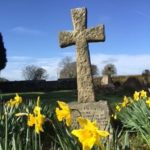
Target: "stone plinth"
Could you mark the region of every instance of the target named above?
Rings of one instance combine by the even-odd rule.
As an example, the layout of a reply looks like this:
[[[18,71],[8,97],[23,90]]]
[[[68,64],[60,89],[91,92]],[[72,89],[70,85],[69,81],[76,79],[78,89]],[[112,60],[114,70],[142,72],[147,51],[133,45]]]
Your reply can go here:
[[[92,121],[96,120],[97,124],[100,129],[104,130],[105,128],[108,124],[110,119],[109,116],[109,110],[108,106],[107,101],[100,101],[96,102],[82,103],[75,103],[77,102],[71,103],[69,103],[70,108],[72,109],[73,123],[73,127],[77,128],[78,126],[78,124],[76,122],[76,118],[80,116],[81,116],[88,119]]]

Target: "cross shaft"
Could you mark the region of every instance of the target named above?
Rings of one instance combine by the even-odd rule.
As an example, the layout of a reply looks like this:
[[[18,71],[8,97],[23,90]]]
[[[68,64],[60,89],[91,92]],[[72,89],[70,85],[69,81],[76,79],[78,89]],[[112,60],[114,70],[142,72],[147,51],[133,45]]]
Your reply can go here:
[[[89,29],[87,29],[87,12],[85,8],[78,8],[72,10],[72,17],[74,30],[70,32],[61,32],[59,37],[60,45],[62,48],[65,47],[72,45],[76,45],[77,49],[76,55],[77,59],[76,64],[77,62],[77,80],[78,98],[78,102],[91,102],[95,101],[95,98],[93,80],[91,70],[91,66],[90,57],[89,53],[88,42],[96,42],[103,41],[105,40],[104,35],[104,26],[102,25]]]

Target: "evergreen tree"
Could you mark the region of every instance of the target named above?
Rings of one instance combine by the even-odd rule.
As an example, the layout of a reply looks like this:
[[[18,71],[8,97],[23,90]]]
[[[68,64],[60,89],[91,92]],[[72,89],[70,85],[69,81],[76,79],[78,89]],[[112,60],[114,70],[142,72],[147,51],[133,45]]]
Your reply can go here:
[[[5,68],[7,61],[6,54],[6,50],[4,46],[2,34],[0,32],[0,71]]]

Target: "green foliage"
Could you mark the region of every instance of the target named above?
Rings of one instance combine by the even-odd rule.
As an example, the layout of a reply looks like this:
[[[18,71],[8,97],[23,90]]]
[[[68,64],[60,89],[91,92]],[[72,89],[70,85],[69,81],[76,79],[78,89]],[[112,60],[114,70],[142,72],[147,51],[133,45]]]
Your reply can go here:
[[[62,149],[63,150],[79,150],[81,149],[81,145],[76,141],[78,140],[75,140],[71,134],[71,129],[64,124],[65,123],[58,122],[58,119],[57,121],[55,114],[53,117],[53,121],[52,123],[54,130],[56,134],[56,137],[57,147]]]
[[[28,112],[26,113],[32,112],[36,102],[30,101],[25,103],[25,102],[21,104],[17,107],[10,107],[6,106],[6,103],[0,105],[0,149],[3,150],[41,150],[44,143],[41,143],[41,137],[42,135],[35,134],[34,128],[33,127],[29,128],[27,125],[27,118],[26,116],[20,117],[16,117],[15,114],[17,113],[24,112]],[[42,110],[46,115],[46,116],[50,118],[51,116],[51,112],[49,108],[49,106],[44,106]]]
[[[142,97],[142,91],[140,92],[135,92],[133,98],[129,97],[128,98],[127,97],[128,101],[126,104],[123,102],[117,105],[116,108],[115,115],[116,115],[118,120],[120,120],[124,129],[127,130],[132,133],[137,133],[139,137],[143,139],[144,141],[148,146],[150,149],[150,113],[149,102],[150,98],[145,96],[146,97]]]
[[[44,125],[43,124],[44,131],[43,133],[37,134],[35,132],[34,127],[29,127],[27,124],[27,116],[23,116],[19,117],[15,116],[16,114],[21,112],[24,113],[28,113],[26,114],[32,113],[34,108],[35,108],[35,101],[25,101],[18,106],[8,106],[7,103],[1,103],[0,108],[0,149],[3,150],[51,150],[49,149],[56,150],[60,149],[65,150],[81,150],[81,145],[77,140],[71,133],[71,128],[67,127],[63,122],[59,122],[56,118],[55,114],[50,105],[45,105],[41,104],[41,108],[42,114],[46,115],[46,119]],[[92,149],[94,150],[98,150],[97,147],[96,149]]]

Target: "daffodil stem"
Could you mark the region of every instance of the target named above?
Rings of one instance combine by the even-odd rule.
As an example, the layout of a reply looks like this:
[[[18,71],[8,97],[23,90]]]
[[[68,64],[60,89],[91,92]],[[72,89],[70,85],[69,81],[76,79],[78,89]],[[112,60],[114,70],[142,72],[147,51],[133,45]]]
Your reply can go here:
[[[35,131],[35,150],[37,150],[37,135]]]
[[[29,138],[29,128],[27,128],[27,132],[26,139],[26,146],[25,150],[28,150],[28,146]]]
[[[5,109],[5,150],[7,150],[7,146],[8,138],[8,129],[7,122],[8,118],[7,117],[7,113]]]
[[[39,144],[39,150],[42,150],[41,145],[41,136],[42,135],[38,134],[39,138],[38,140]]]

